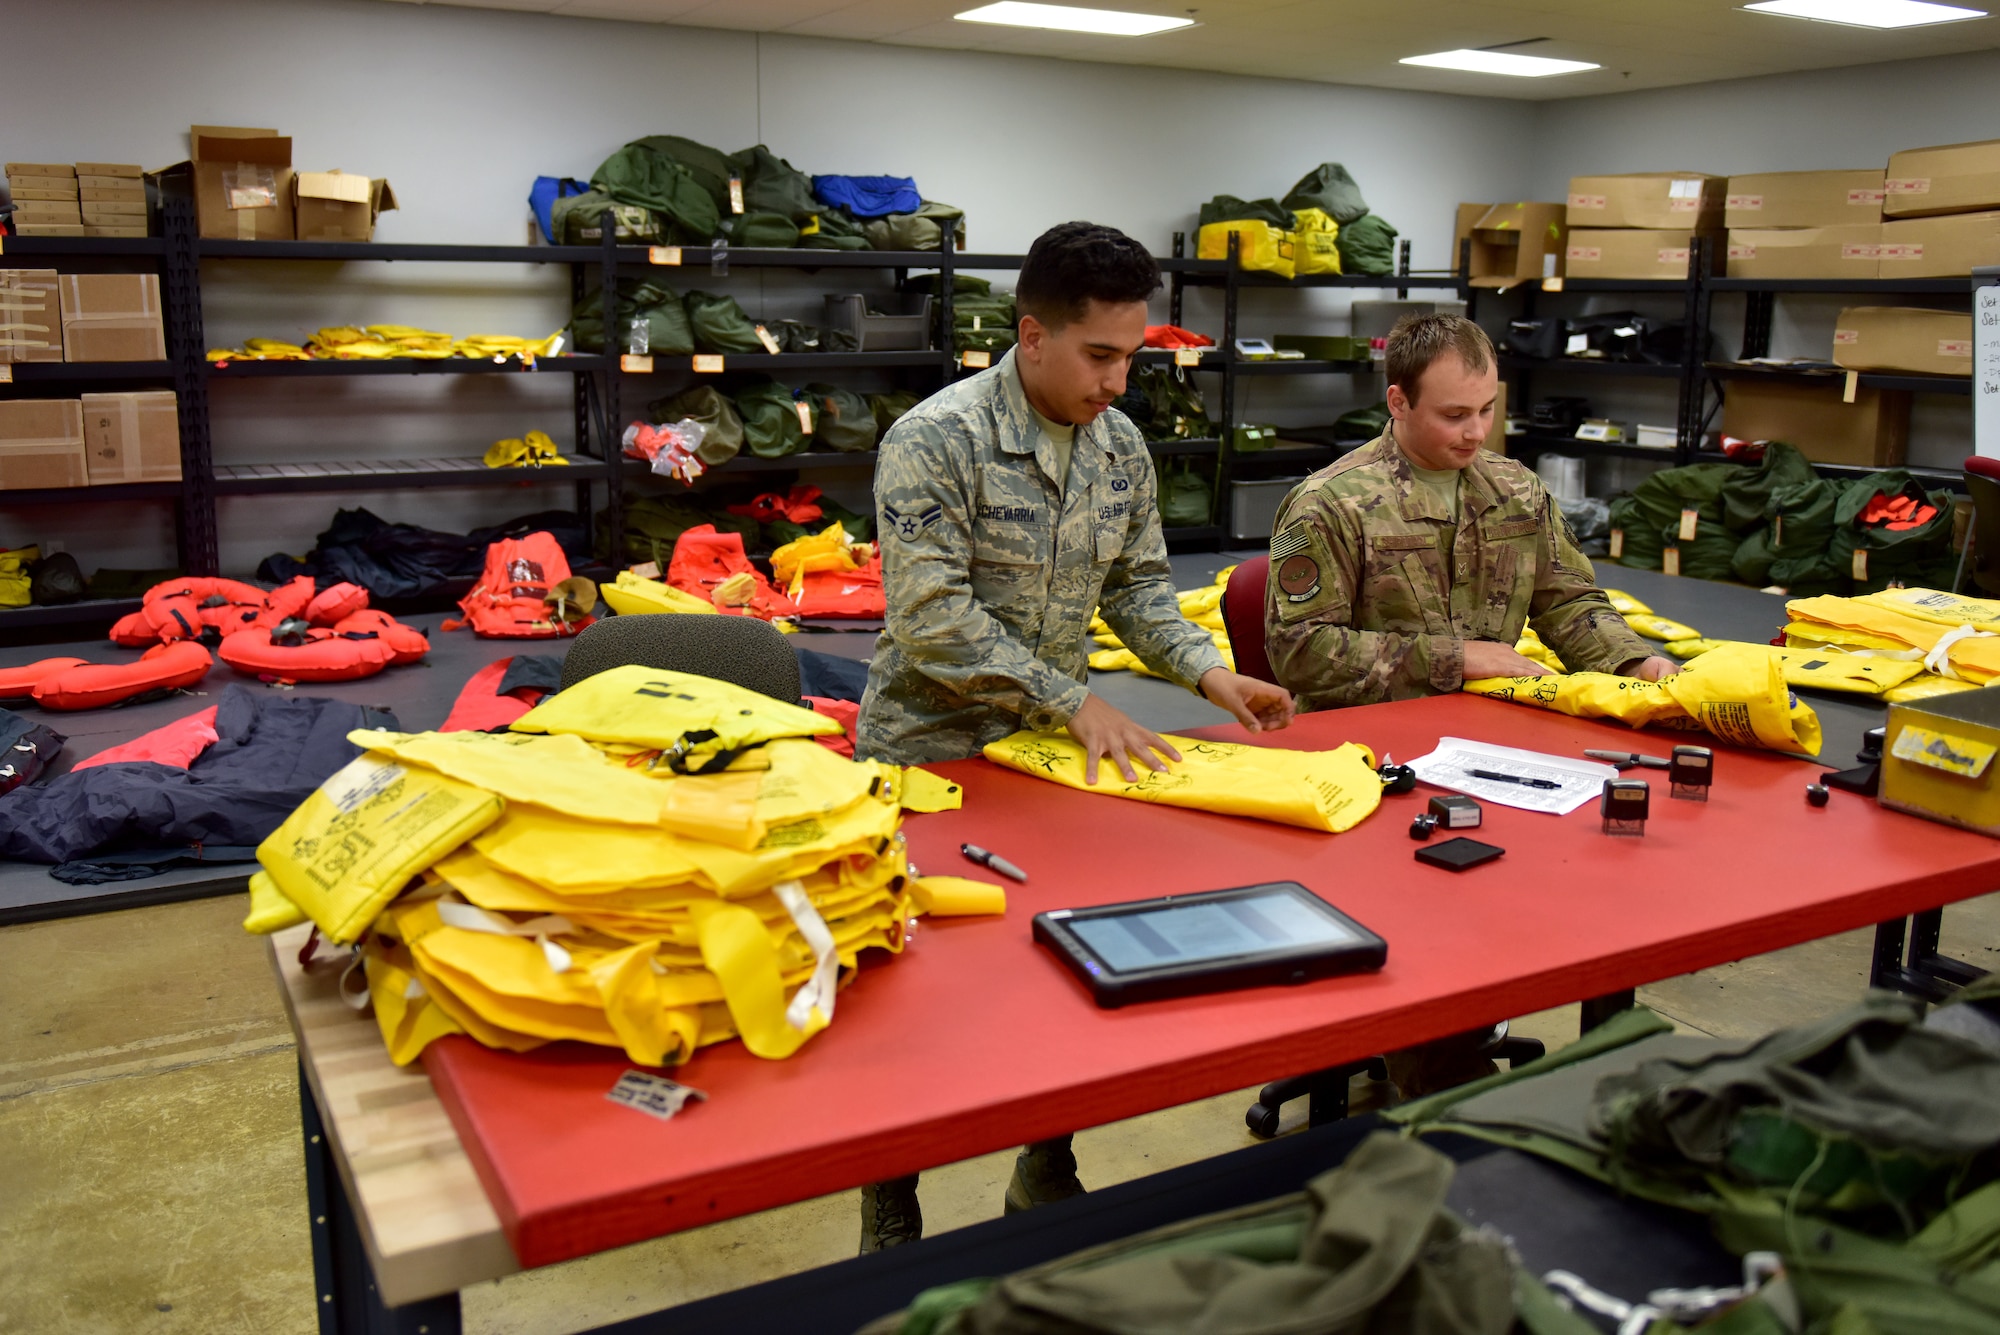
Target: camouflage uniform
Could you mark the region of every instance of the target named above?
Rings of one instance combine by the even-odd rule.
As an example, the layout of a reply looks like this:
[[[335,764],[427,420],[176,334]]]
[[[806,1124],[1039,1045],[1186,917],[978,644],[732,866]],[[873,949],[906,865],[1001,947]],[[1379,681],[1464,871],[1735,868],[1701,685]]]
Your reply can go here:
[[[1595,586],[1593,571],[1536,475],[1517,462],[1484,451],[1460,474],[1458,515],[1448,515],[1429,490],[1419,486],[1391,435],[1386,434],[1307,479],[1287,496],[1276,522],[1266,594],[1266,646],[1275,675],[1307,710],[1455,692],[1463,685],[1464,640],[1514,644],[1528,623],[1572,671],[1612,671],[1653,654]],[[1442,530],[1454,524],[1457,532],[1447,561]]]
[[[1181,616],[1157,511],[1155,470],[1139,431],[1116,409],[1077,429],[1066,489],[1056,482],[1054,449],[1030,412],[1011,351],[995,367],[944,389],[900,418],[884,439],[874,482],[888,618],[873,659],[857,728],[858,753],[903,764],[963,758],[1024,727],[1049,733],[1062,728],[1087,697],[1085,636],[1095,609],[1146,664],[1190,690],[1209,669],[1225,665],[1208,632]]]

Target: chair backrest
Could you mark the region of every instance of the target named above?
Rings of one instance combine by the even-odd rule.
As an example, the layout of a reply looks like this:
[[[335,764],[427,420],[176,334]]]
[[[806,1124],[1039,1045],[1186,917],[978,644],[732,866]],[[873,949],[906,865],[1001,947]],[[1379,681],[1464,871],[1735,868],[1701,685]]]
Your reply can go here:
[[[2000,461],[1976,456],[1966,460],[1963,477],[1973,504],[1973,510],[1965,557],[1965,570],[1981,594],[2000,598]]]
[[[736,684],[793,705],[801,699],[801,677],[796,654],[782,633],[763,620],[735,615],[654,613],[614,616],[602,619],[585,629],[570,646],[561,674],[562,689],[607,669],[633,664],[699,675]]]
[[[1265,635],[1265,603],[1269,555],[1260,555],[1241,562],[1231,574],[1222,599],[1223,618],[1231,646],[1237,673],[1278,685],[1267,657]]]

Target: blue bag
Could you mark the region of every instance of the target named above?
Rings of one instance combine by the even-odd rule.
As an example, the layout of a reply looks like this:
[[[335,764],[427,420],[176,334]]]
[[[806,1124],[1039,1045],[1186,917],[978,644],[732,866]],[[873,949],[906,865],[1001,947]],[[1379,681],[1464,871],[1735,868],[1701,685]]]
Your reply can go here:
[[[888,176],[860,176],[823,175],[813,177],[813,193],[824,204],[846,207],[855,217],[877,217],[890,214],[916,212],[924,202],[913,179]]]
[[[585,183],[569,177],[538,176],[531,190],[529,201],[543,239],[553,243],[552,210],[556,200],[585,193],[591,188]]]

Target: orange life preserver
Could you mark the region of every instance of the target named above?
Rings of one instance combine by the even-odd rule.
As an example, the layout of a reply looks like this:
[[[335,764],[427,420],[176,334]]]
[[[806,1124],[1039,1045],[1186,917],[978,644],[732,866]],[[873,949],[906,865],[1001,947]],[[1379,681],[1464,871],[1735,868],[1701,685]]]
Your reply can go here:
[[[272,625],[301,614],[314,597],[314,584],[309,576],[300,576],[270,592],[237,580],[218,577],[185,578],[159,583],[143,595],[141,610],[118,620],[110,630],[111,641],[129,648],[186,639],[199,639],[210,629],[222,637],[254,625]]]
[[[68,668],[87,665],[88,659],[59,657],[41,660],[14,668],[0,669],[0,701],[28,700],[32,698],[36,684]]]
[[[370,607],[369,594],[365,588],[350,582],[341,582],[320,592],[310,600],[302,614],[311,624],[318,626],[331,626],[348,616]]]
[[[886,600],[879,552],[865,565],[853,570],[809,570],[801,576],[802,585],[796,603],[799,616],[809,618],[881,619],[886,616]]]
[[[687,529],[676,542],[666,581],[676,588],[714,602],[719,612],[753,615],[763,619],[797,616],[797,609],[789,598],[774,588],[767,579],[750,564],[740,533],[718,533],[712,523]],[[731,580],[741,580],[746,576],[747,593],[743,602],[716,601],[716,589]]]
[[[37,682],[32,691],[35,702],[45,709],[69,711],[103,707],[195,685],[205,676],[214,661],[206,648],[196,641],[183,639],[155,646],[135,662],[123,664],[79,664],[64,668]]]
[[[391,649],[391,664],[404,664],[418,661],[425,657],[430,647],[427,634],[423,631],[400,622],[379,609],[364,608],[347,615],[334,623],[331,629],[337,633],[350,636],[372,634],[378,637]]]
[[[222,660],[237,671],[263,678],[296,682],[324,682],[354,680],[376,675],[392,662],[396,654],[387,641],[375,633],[347,635],[330,628],[314,627],[307,630],[300,644],[274,644],[274,628],[255,626],[227,636],[218,650]]]
[[[553,638],[573,636],[592,623],[591,608],[580,609],[583,614],[557,618],[548,599],[555,588],[572,577],[568,561],[557,540],[544,530],[516,539],[504,539],[489,546],[481,580],[459,605],[465,617],[443,623],[447,631],[469,624],[477,636],[492,638]]]

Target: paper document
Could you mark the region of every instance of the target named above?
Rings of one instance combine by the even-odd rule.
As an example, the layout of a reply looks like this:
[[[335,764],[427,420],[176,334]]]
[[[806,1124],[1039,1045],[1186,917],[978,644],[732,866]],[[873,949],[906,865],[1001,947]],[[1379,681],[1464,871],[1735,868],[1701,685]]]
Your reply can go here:
[[[1605,780],[1619,777],[1616,767],[1583,758],[1572,758],[1489,744],[1456,737],[1443,737],[1433,752],[1410,763],[1421,782],[1469,795],[1481,801],[1527,810],[1563,815],[1599,798]],[[1538,782],[1533,784],[1473,776],[1475,770]]]

